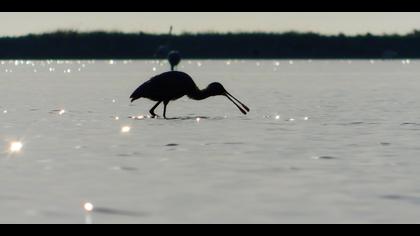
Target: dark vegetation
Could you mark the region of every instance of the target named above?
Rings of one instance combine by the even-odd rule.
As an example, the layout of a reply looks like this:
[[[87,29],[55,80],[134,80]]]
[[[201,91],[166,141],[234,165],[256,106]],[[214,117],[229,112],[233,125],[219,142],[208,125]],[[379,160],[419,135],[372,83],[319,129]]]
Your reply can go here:
[[[404,35],[367,35],[347,36],[342,34],[329,36],[315,33],[299,33],[295,32],[279,33],[206,33],[194,34],[186,33],[173,36],[142,33],[95,32],[85,33],[73,31],[57,31],[57,32],[35,35],[35,34],[19,37],[6,37],[0,38],[0,59],[149,59],[166,56],[169,50],[179,50],[184,58],[219,59],[229,58],[234,59],[287,59],[291,58],[298,59],[323,59],[340,58],[365,59],[382,58],[386,59],[399,58],[420,58],[420,30]]]

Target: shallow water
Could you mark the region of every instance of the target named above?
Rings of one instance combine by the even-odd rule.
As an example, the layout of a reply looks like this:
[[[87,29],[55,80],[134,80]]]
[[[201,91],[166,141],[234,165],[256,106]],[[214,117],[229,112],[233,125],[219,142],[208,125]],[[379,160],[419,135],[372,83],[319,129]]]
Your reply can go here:
[[[138,85],[153,75],[168,70],[168,64],[151,61],[3,61],[0,65],[0,145],[3,149],[0,158],[0,223],[284,223],[418,223],[420,218],[420,146],[418,142],[420,135],[420,61],[184,61],[180,70],[190,73],[201,88],[214,81],[222,82],[228,90],[251,108],[251,113],[245,117],[225,98],[219,97],[197,102],[184,98],[169,104],[168,115],[176,120],[147,119],[147,111],[154,105],[150,101],[140,100],[131,105],[128,97]],[[21,142],[23,146],[19,152],[10,153],[11,142]],[[85,202],[91,202],[95,207],[92,213],[86,213],[83,208]]]

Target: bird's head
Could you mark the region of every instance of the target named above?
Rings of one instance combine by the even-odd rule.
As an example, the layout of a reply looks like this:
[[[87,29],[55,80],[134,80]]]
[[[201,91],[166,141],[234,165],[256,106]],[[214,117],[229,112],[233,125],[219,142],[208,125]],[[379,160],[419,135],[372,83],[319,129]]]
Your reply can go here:
[[[226,90],[223,86],[222,84],[215,82],[217,83],[211,83],[207,88],[208,92],[213,96],[226,95],[227,91]]]
[[[247,114],[250,110],[248,107],[241,102],[228,92],[227,91],[222,84],[216,82],[209,85],[206,89],[211,96],[224,96],[234,103],[243,114]],[[239,103],[240,105],[236,104]]]

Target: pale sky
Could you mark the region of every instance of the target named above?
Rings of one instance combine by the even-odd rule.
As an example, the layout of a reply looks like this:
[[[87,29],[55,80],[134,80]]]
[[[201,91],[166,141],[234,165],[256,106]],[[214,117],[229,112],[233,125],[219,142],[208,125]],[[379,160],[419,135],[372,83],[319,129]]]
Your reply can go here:
[[[105,12],[99,13],[73,12],[58,13],[32,12],[0,12],[0,19],[0,36],[11,36],[54,31],[58,29],[71,29],[83,31],[100,30],[113,30],[127,32],[135,32],[142,31],[156,33],[168,33],[169,26],[173,24],[175,33],[213,31],[223,32],[230,31],[260,31],[281,32],[293,30],[298,31],[312,31],[327,34],[336,34],[342,32],[348,34],[354,34],[371,32],[376,34],[389,33],[406,33],[416,29],[420,29],[420,13],[413,12],[391,13],[344,13],[312,12],[308,13],[290,12],[262,13],[189,13],[175,12],[171,13],[147,12],[139,12],[123,13],[115,12],[109,13]]]

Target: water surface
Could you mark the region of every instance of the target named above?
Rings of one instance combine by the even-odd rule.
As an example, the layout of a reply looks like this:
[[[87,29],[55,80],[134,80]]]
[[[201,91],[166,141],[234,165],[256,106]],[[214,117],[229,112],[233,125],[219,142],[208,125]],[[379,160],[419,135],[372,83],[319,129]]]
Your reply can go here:
[[[128,97],[137,86],[152,76],[169,68],[168,64],[151,61],[3,61],[0,66],[0,148],[0,223],[83,223],[88,219],[82,205],[89,201],[96,207],[89,216],[93,223],[399,223],[417,223],[420,218],[420,147],[418,143],[420,136],[420,61],[243,61],[184,61],[179,69],[192,75],[201,88],[214,81],[222,82],[227,89],[252,109],[248,116],[243,116],[226,98],[218,97],[198,102],[184,98],[169,104],[168,115],[175,120],[147,119],[147,111],[155,104],[143,99],[130,105]],[[23,144],[21,152],[10,153],[10,144],[17,141]]]

